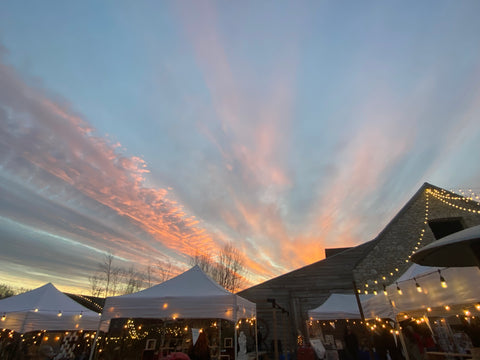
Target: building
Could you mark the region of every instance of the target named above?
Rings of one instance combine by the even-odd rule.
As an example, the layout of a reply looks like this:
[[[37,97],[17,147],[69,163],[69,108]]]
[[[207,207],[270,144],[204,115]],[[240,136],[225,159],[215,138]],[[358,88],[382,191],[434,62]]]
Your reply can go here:
[[[421,187],[379,234],[376,238],[361,245],[351,248],[328,251],[325,259],[244,290],[238,294],[257,304],[258,329],[262,340],[262,346],[273,354],[273,338],[278,339],[281,344],[278,350],[281,354],[284,348],[292,351],[296,349],[298,335],[306,336],[307,312],[323,303],[331,293],[354,293],[354,288],[363,293],[381,292],[384,285],[392,284],[411,264],[409,258],[414,251],[442,237],[463,229],[480,224],[480,205],[478,200],[453,193],[425,182]]]

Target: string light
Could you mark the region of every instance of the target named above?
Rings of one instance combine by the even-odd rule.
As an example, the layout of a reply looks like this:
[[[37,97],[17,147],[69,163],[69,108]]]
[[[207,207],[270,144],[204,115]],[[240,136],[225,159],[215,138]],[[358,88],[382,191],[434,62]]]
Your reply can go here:
[[[409,259],[411,258],[411,255],[415,253],[415,250],[418,250],[422,242],[425,233],[425,229],[428,224],[429,216],[429,195],[431,191],[431,189],[429,188],[425,190],[425,206],[424,225],[421,230],[415,246],[414,245],[414,250],[411,251],[410,254],[406,260],[405,258],[405,263],[409,263]],[[394,277],[396,273],[400,272],[398,267],[395,267],[395,272],[393,271],[388,272],[389,277]],[[382,274],[381,278],[383,281],[387,281],[387,276],[383,275]],[[379,280],[373,280],[373,283],[377,284]],[[365,283],[365,288],[368,288],[368,283],[369,282]],[[365,294],[369,293],[365,289]]]
[[[415,286],[416,284],[416,288],[417,292],[421,293],[422,291],[422,289],[420,285],[417,281],[415,277],[414,278],[414,279],[416,283]]]
[[[456,209],[471,213],[480,214],[480,196],[475,194],[470,188],[467,196],[463,190],[458,190],[462,195],[455,194],[454,190],[449,191],[441,189],[431,188],[426,188],[424,193],[425,195],[425,203],[423,225],[421,229],[416,242],[412,244],[409,250],[407,249],[408,254],[404,260],[406,264],[410,263],[411,256],[419,249],[422,248],[425,238],[427,238],[425,235],[428,228],[430,209],[430,195],[443,203]],[[376,279],[371,279],[366,281],[363,289],[358,289],[359,294],[363,292],[368,295],[368,287],[379,283],[381,278],[384,282],[393,277],[401,270],[396,266],[395,271],[385,272],[385,275],[381,275]],[[468,205],[458,205],[454,203],[460,201],[466,203]],[[442,283],[442,287],[447,286],[446,281]],[[432,238],[431,233],[430,233],[428,238]],[[397,283],[397,292],[399,292]],[[420,293],[422,291],[417,288]]]
[[[447,288],[448,286],[446,282],[446,281],[442,275],[440,270],[438,270],[438,272],[440,276],[440,281],[442,288]]]
[[[404,294],[403,293],[401,289],[398,284],[398,282],[396,283],[397,287],[397,293],[400,295]]]
[[[434,197],[445,204],[456,209],[457,209],[469,212],[476,213],[480,214],[480,210],[478,210],[455,204],[451,201],[463,201],[469,204],[469,201],[473,201],[473,204],[473,205],[480,206],[480,203],[473,200],[473,196],[468,197],[462,196],[453,196],[449,193],[444,190],[441,191],[434,189],[431,192]],[[464,194],[464,191],[460,190],[458,191]],[[474,199],[478,199],[477,195]]]
[[[388,292],[387,292],[385,284],[383,284],[383,292],[386,297],[388,294]]]

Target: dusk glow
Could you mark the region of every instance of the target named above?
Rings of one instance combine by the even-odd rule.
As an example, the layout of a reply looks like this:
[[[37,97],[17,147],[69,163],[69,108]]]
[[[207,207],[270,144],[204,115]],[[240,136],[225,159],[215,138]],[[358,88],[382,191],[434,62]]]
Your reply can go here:
[[[293,2],[120,1],[101,3],[90,1],[4,1],[0,7],[0,282],[32,289],[51,281],[61,290],[89,294],[89,277],[108,252],[122,265],[140,269],[160,263],[171,263],[176,274],[187,270],[194,254],[215,255],[230,242],[245,256],[247,285],[254,285],[324,258],[324,248],[355,246],[375,237],[425,181],[454,192],[461,189],[480,193],[480,26],[478,1],[364,2],[313,1]]]

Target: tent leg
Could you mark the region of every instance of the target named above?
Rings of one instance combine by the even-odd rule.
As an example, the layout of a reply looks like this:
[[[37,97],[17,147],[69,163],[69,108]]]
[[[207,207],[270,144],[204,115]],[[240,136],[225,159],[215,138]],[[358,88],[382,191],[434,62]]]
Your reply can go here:
[[[272,310],[273,314],[273,334],[274,340],[273,338],[274,344],[274,356],[275,360],[279,360],[278,346],[277,335],[277,327],[276,314],[276,310],[273,306]]]
[[[287,333],[286,318],[287,314],[283,311],[282,312],[282,318],[283,330],[282,328],[283,334],[283,347],[282,345],[284,356],[284,360],[288,360],[287,340]]]
[[[233,295],[234,297],[234,360],[237,360],[237,340],[238,342],[237,335],[237,323],[238,319],[237,318],[238,314],[237,305],[237,298],[235,294]]]
[[[100,320],[95,336],[94,340],[91,346],[91,352],[90,350],[89,360],[92,360],[93,358],[95,349],[99,334],[102,321]]]
[[[257,322],[257,318],[256,309],[255,311],[255,344],[256,360],[258,360],[258,331]]]
[[[218,338],[219,336],[218,343],[218,360],[220,359],[222,348],[222,340],[221,342],[222,336],[222,319],[219,319],[219,333]]]
[[[398,319],[396,319],[395,324],[397,331],[399,331],[399,335],[400,341],[401,342],[404,354],[406,360],[410,360],[406,345],[404,336],[403,332],[400,328],[399,324]]]

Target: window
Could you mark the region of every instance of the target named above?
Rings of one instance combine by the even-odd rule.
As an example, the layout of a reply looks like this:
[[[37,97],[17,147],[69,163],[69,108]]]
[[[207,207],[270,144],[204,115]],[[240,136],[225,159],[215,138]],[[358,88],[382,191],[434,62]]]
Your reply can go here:
[[[429,221],[429,225],[434,235],[437,240],[453,233],[463,230],[465,227],[463,223],[461,218],[447,218],[445,219],[437,219]]]

